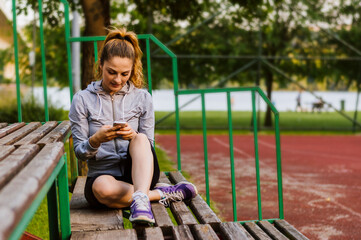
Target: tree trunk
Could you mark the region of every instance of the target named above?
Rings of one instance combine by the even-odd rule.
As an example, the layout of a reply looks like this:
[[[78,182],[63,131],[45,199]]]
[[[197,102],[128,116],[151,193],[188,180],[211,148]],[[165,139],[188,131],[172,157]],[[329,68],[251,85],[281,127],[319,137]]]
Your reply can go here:
[[[264,70],[266,83],[267,92],[267,96],[270,100],[272,103],[272,98],[271,93],[272,95],[273,78],[273,74],[272,70],[267,68],[267,69]],[[267,127],[272,127],[272,118],[271,109],[267,104],[267,107],[265,119],[264,126]]]
[[[109,27],[110,23],[110,0],[81,0],[81,5],[83,10],[85,21],[85,28],[83,36],[103,36],[107,34],[106,27]],[[94,55],[94,46],[93,42],[82,42],[82,65],[81,88],[85,89],[90,82],[95,80],[94,77],[94,64],[95,60]],[[98,42],[98,51],[104,42]]]

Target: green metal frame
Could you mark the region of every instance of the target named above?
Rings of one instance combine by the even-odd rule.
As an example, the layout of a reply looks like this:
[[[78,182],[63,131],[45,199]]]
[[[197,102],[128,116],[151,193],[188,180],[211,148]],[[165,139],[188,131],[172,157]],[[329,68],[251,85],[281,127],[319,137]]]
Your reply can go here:
[[[210,204],[209,189],[208,161],[207,146],[207,132],[205,99],[205,95],[209,93],[227,93],[227,104],[229,136],[232,190],[232,195],[233,217],[234,221],[238,221],[237,214],[236,194],[233,145],[233,133],[232,118],[231,99],[230,94],[233,92],[251,92],[252,96],[252,108],[256,174],[258,209],[258,219],[249,221],[267,220],[271,222],[277,219],[284,219],[283,205],[282,184],[281,154],[280,149],[279,113],[270,101],[259,87],[237,88],[211,89],[185,90],[179,90],[178,75],[177,56],[155,37],[150,34],[140,34],[137,39],[146,40],[146,51],[148,87],[149,92],[152,93],[151,62],[150,40],[167,54],[171,59],[174,85],[176,128],[177,150],[177,167],[181,172],[181,157],[180,136],[179,95],[200,95],[202,103],[203,136],[206,189],[206,202]],[[274,115],[275,121],[276,154],[277,164],[278,200],[279,218],[267,219],[262,218],[261,186],[260,181],[258,145],[258,136],[256,106],[256,93],[269,105]],[[60,161],[64,162],[61,169],[54,172],[42,191],[48,192],[49,206],[49,220],[52,238],[58,237],[59,233],[57,211],[58,207],[57,202],[53,203],[56,196],[56,191],[55,176],[61,176],[62,180],[58,179],[61,231],[64,240],[70,235],[70,226],[67,221],[69,213],[69,202],[65,203],[65,196],[68,200],[68,183],[64,179],[66,175],[66,156]],[[69,19],[69,3],[65,0],[59,0],[64,4],[65,22],[65,33],[68,62],[68,71],[70,94],[70,99],[72,102],[73,94],[73,88],[71,54],[71,42],[93,42],[95,61],[98,61],[98,41],[104,41],[106,36],[82,37],[71,37]],[[43,38],[43,25],[41,0],[38,0],[39,6],[42,63],[45,113],[45,121],[48,121],[47,90],[45,58],[45,48]],[[21,110],[20,85],[18,59],[18,50],[16,34],[14,34],[15,61],[17,86],[18,104],[18,120],[22,120]],[[69,141],[69,151],[71,170],[71,183],[74,183],[78,175],[77,168],[77,160],[73,154],[71,132],[65,139]],[[27,216],[33,214],[38,205],[45,193],[39,196],[27,212]],[[16,32],[16,12],[14,11],[14,33]],[[19,234],[24,224],[19,224],[16,232]],[[257,62],[253,60],[252,64],[248,64],[240,69],[247,68]],[[16,8],[15,0],[13,0],[13,9]],[[67,205],[67,209],[62,207]],[[243,223],[248,221],[239,221]]]
[[[12,240],[19,239],[23,233],[45,196],[47,196],[48,200],[49,229],[50,239],[69,239],[71,234],[70,223],[70,217],[69,198],[68,189],[67,170],[66,157],[67,156],[63,155],[51,175],[46,182],[38,194],[35,199],[27,210],[17,226],[12,233],[9,239]],[[60,230],[59,226],[58,219],[60,220]],[[61,216],[57,215],[59,210],[60,215]]]
[[[209,205],[210,200],[209,195],[208,157],[207,150],[207,140],[206,117],[205,94],[210,93],[227,93],[227,103],[228,121],[229,137],[231,174],[232,194],[233,218],[234,221],[238,221],[237,213],[236,190],[234,164],[233,141],[232,111],[231,108],[231,99],[230,94],[233,92],[251,92],[252,100],[252,111],[253,127],[254,139],[255,161],[256,176],[257,192],[258,220],[250,220],[253,221],[257,221],[264,220],[273,221],[276,219],[263,219],[262,214],[261,188],[260,173],[258,143],[257,117],[256,104],[256,92],[260,96],[271,109],[275,119],[275,131],[276,153],[277,174],[278,194],[278,205],[279,219],[284,219],[283,195],[282,178],[281,157],[280,142],[279,113],[275,107],[259,87],[247,87],[243,88],[234,88],[212,89],[182,90],[176,91],[176,100],[181,95],[201,95],[202,111],[204,158],[205,168],[206,196],[206,200]],[[179,109],[176,109],[176,113],[177,131],[177,139],[180,139],[179,132],[180,134],[180,128]],[[177,149],[178,165],[181,166],[181,162],[180,141],[178,141]],[[243,223],[247,221],[240,221],[239,222]],[[178,170],[182,170],[179,166]]]

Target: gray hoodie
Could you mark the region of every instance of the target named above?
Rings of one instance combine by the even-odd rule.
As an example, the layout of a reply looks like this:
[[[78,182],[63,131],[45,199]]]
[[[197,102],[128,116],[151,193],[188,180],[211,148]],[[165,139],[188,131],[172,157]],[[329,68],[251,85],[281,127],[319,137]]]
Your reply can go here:
[[[133,84],[129,81],[123,88],[112,96],[103,90],[101,83],[103,81],[96,81],[88,85],[87,89],[77,92],[74,96],[69,114],[69,118],[71,122],[71,128],[74,141],[74,148],[77,159],[88,161],[88,176],[94,176],[98,174],[110,174],[114,176],[120,176],[124,175],[124,166],[123,162],[126,158],[129,141],[123,140],[119,137],[107,142],[102,143],[99,148],[93,148],[89,143],[89,139],[102,125],[112,125],[115,120],[126,120],[135,131],[146,134],[153,146],[154,132],[154,113],[151,95],[146,90],[135,88]]]

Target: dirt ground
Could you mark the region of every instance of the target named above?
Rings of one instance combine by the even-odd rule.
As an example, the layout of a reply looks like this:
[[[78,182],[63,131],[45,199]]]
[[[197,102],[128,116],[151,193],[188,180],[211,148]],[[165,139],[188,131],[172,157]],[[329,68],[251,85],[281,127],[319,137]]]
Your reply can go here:
[[[360,239],[361,233],[361,163],[361,136],[281,136],[281,143],[284,210],[286,220],[293,225],[309,239],[338,240]],[[234,139],[234,158],[236,182],[237,220],[258,220],[256,178],[254,154],[254,140],[252,135],[236,135]],[[210,199],[215,202],[222,220],[233,221],[229,141],[228,136],[218,135],[209,135],[207,139],[208,145],[208,152],[210,188]],[[274,136],[259,136],[259,150],[261,185],[262,215],[263,219],[278,218],[278,201],[275,145]],[[200,193],[205,193],[203,142],[203,137],[199,135],[181,135],[182,169],[190,174]],[[174,135],[156,135],[156,141],[176,162],[176,139]]]

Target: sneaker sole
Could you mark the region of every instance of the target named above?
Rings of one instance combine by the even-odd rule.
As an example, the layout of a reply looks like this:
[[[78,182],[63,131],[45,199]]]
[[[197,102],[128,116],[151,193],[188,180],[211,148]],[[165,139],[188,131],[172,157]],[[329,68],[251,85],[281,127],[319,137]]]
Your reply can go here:
[[[144,216],[142,216],[135,218],[129,217],[129,221],[133,223],[143,223],[154,224],[155,222],[155,220]]]

